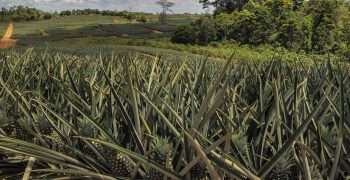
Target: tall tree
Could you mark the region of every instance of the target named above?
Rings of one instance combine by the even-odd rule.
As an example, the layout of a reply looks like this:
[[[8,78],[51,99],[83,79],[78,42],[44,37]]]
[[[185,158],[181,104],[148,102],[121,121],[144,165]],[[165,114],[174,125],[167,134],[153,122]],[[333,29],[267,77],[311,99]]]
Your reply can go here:
[[[244,8],[245,4],[249,2],[249,0],[213,0],[215,1],[207,0],[201,0],[198,2],[202,3],[204,8],[211,6],[215,7],[215,14],[217,14],[224,13],[224,12],[229,14],[236,10],[241,10]]]
[[[293,0],[293,10],[297,10],[301,7],[304,2],[304,0]]]
[[[162,12],[160,14],[159,19],[162,25],[163,24],[164,24],[166,19],[167,13],[167,12],[171,11],[171,7],[175,6],[175,3],[172,2],[168,0],[160,0],[155,3],[159,5],[160,5],[162,9]]]
[[[342,0],[310,0],[308,3],[308,12],[313,15],[313,35],[312,39],[313,43],[313,49],[320,52],[324,52],[333,51],[334,46],[337,45],[336,40],[339,32],[339,12]]]

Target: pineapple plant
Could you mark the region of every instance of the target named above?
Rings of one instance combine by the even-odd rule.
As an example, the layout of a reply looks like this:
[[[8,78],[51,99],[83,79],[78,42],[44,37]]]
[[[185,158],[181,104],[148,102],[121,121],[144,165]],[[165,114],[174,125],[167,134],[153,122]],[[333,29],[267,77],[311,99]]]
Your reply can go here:
[[[7,133],[11,132],[6,111],[5,104],[2,99],[1,101],[0,99],[0,131],[1,129],[5,134],[9,134]],[[4,152],[0,151],[0,160],[4,159],[6,157]],[[1,131],[0,132],[1,135]]]
[[[269,179],[278,180],[288,180],[292,178],[292,173],[291,169],[292,169],[294,165],[292,157],[291,152],[289,152],[281,158],[277,163],[277,164],[272,170],[269,176]]]
[[[0,100],[0,127],[5,134],[8,135],[10,135],[15,132],[14,131],[15,127],[13,119],[11,119],[9,118],[7,113],[6,104],[5,100],[1,99]]]
[[[208,171],[204,163],[202,161],[198,163],[190,170],[191,180],[209,180],[210,178],[209,172]]]
[[[126,156],[119,152],[111,148],[96,142],[91,143],[98,149],[105,158],[107,162],[108,167],[112,173],[114,175],[117,177],[127,177],[127,178],[131,177],[132,172],[134,168],[134,167],[127,158]],[[102,160],[98,157],[95,155],[92,156],[100,162],[102,162]]]
[[[218,172],[219,177],[228,178],[247,179],[254,175],[253,179],[290,179],[303,177],[303,166],[297,158],[301,151],[292,145],[302,136],[305,140],[304,145],[313,149],[315,153],[308,157],[312,179],[333,179],[327,175],[335,166],[340,175],[350,162],[348,152],[349,142],[347,123],[343,128],[343,133],[340,133],[342,120],[348,120],[349,76],[345,78],[343,91],[339,86],[341,80],[335,71],[324,71],[323,67],[318,68],[310,67],[295,68],[289,65],[280,65],[273,62],[269,65],[259,63],[249,67],[245,65],[223,71],[222,62],[199,62],[190,60],[169,62],[161,60],[132,62],[127,80],[125,70],[119,60],[119,56],[104,58],[91,62],[92,56],[84,57],[79,55],[38,53],[34,57],[30,54],[20,55],[14,51],[9,54],[2,51],[0,55],[0,98],[7,99],[0,110],[0,163],[4,163],[9,159],[27,165],[29,156],[39,158],[33,165],[33,170],[45,169],[49,172],[30,172],[34,179],[49,179],[71,177],[78,179],[101,179],[130,178],[133,170],[137,171],[136,178],[140,177],[150,179],[179,179],[183,178],[203,180],[210,179],[208,169]],[[194,147],[180,134],[192,128],[196,128],[195,138],[203,152],[211,146],[220,157],[209,154],[206,159],[195,164],[191,169],[183,169],[186,160],[197,158]],[[113,148],[95,142],[89,143],[82,136],[109,142],[90,121],[101,123],[101,128],[118,141],[117,146],[128,150],[121,153]],[[9,136],[22,140],[31,141],[31,134],[38,133],[45,140],[46,144],[30,144],[15,140]],[[42,118],[37,122],[30,122],[28,116],[43,117],[44,113],[46,118]],[[343,146],[338,146],[337,138],[343,134]],[[211,161],[215,168],[206,167],[204,160]],[[174,147],[168,140],[176,136]],[[0,179],[4,178],[6,174],[1,168]],[[52,151],[62,152],[55,157],[52,156]],[[135,95],[131,96],[129,90],[135,88]],[[336,157],[342,160],[337,164],[333,163]],[[335,73],[333,79],[326,76],[331,73]],[[148,137],[159,137],[150,142]],[[161,165],[160,169],[153,168],[155,164]],[[300,123],[293,123],[297,116]],[[177,166],[173,168],[173,156]],[[133,160],[141,164],[135,167]],[[198,128],[191,126],[199,122]],[[58,129],[51,127],[51,121]],[[316,128],[319,122],[324,126]],[[143,149],[146,155],[138,153]],[[322,159],[322,165],[315,160]],[[23,59],[19,64],[15,59]],[[288,72],[282,69],[288,66]],[[225,169],[219,162],[225,163]],[[32,102],[37,103],[27,108]],[[228,166],[234,171],[227,171]],[[181,67],[179,71],[172,70]],[[123,88],[127,83],[129,88]],[[17,174],[23,174],[21,169]],[[60,155],[65,154],[73,158]],[[319,143],[319,134],[322,138]],[[232,166],[233,163],[241,166]],[[32,93],[37,95],[27,96]],[[252,91],[255,86],[257,90]]]
[[[0,127],[2,130],[6,135],[10,135],[12,133],[14,128],[12,122],[8,118],[6,114],[6,112],[0,110]]]
[[[242,156],[246,157],[247,155],[248,145],[247,138],[248,138],[245,134],[244,132],[240,132],[236,134],[232,137],[234,143],[237,148],[237,149],[242,155]]]
[[[42,118],[38,121],[40,122],[33,122],[34,126],[37,131],[39,131],[42,136],[50,136],[52,134],[53,130],[48,121],[47,121],[43,118]],[[40,144],[40,143],[36,137],[34,137],[33,142],[36,144]]]
[[[331,126],[333,127],[329,126],[321,125],[321,128],[320,133],[322,138],[328,143],[330,144],[328,145],[335,146],[336,144],[337,130],[336,126]]]
[[[61,136],[62,135],[65,136],[67,135],[68,136],[63,126],[59,129],[59,132],[58,132],[49,124],[49,122],[43,119],[38,124],[38,128],[41,134],[42,135],[46,138],[47,138],[50,145],[50,148],[56,151],[72,157],[74,156],[74,153],[68,148],[67,147],[65,140],[64,142]],[[59,133],[60,131],[61,135],[60,135]]]
[[[34,136],[28,132],[26,128],[25,128],[20,124],[19,120],[11,119],[9,125],[8,129],[9,133],[9,136],[17,139],[29,142],[34,142],[36,141]],[[31,125],[27,125],[30,126],[27,128],[31,128]]]
[[[319,170],[318,166],[314,164],[311,164],[310,167],[311,176],[312,180],[323,180],[323,178],[321,172]]]
[[[126,157],[126,156],[119,152],[111,148],[96,142],[92,142],[92,143],[102,155],[103,155],[107,162],[108,167],[114,176],[118,177],[131,177],[132,172],[134,167]],[[98,136],[98,130],[90,125],[89,127],[88,123],[83,131],[84,135],[91,138],[95,138],[99,137],[102,140],[108,142],[107,138],[103,136]],[[94,151],[90,148],[85,145],[83,147],[85,153],[86,153],[95,159],[99,162],[103,163],[100,157],[98,157]]]
[[[155,145],[154,151],[150,153],[149,158],[156,163],[165,167],[168,169],[173,170],[173,168],[172,161],[173,163],[172,156],[172,146],[169,142],[168,139],[159,137],[154,140],[154,147]],[[149,179],[156,180],[163,180],[164,178],[164,174],[152,168],[149,171]]]
[[[38,127],[37,128],[40,132],[42,135],[49,136],[53,133],[54,130],[53,129],[50,125],[50,124],[47,120],[43,119],[41,120],[37,123],[39,125],[37,125]]]
[[[61,137],[58,133],[59,132],[53,131],[52,131],[50,135],[51,139],[52,139],[51,143],[52,149],[57,150],[55,151],[63,153],[67,155],[72,155],[68,149],[66,147],[64,142]]]
[[[96,138],[97,136],[98,131],[89,124],[90,123],[84,122],[83,126],[82,133],[85,137],[92,138]],[[81,141],[80,142],[79,141],[80,145],[81,146],[83,151],[90,156],[96,159],[98,158],[94,151],[86,144]]]

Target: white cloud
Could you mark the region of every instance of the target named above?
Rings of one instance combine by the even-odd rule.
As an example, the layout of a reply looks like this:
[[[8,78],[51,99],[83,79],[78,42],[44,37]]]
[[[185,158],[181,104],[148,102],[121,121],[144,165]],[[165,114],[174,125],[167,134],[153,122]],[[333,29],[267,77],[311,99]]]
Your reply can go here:
[[[81,8],[79,9],[88,8],[108,9],[115,10],[127,10],[131,9],[133,11],[158,12],[160,11],[160,7],[159,7],[154,3],[158,0],[0,0],[0,6],[7,7],[18,5],[22,5],[34,7],[49,11],[70,9],[74,9]],[[199,12],[204,12],[201,5],[198,0],[171,0],[177,4],[173,9],[174,13],[179,13],[190,12],[194,13]]]
[[[79,3],[84,3],[84,0],[64,0],[65,3],[74,3],[72,4]]]

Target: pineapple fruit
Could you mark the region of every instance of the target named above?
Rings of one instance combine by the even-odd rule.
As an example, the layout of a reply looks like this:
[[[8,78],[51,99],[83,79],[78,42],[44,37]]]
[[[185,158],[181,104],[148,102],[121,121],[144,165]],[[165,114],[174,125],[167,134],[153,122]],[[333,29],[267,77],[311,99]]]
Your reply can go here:
[[[172,146],[168,141],[168,139],[161,138],[157,138],[154,143],[155,145],[155,149],[150,155],[150,159],[161,165],[162,165],[168,169],[173,169],[172,162]],[[151,168],[149,172],[149,179],[156,180],[163,180],[164,178],[164,174],[152,168]]]
[[[10,137],[25,141],[30,142],[34,142],[35,140],[34,136],[27,131],[17,120],[12,119],[8,125],[8,129],[6,130],[9,132],[6,132]]]
[[[132,172],[134,167],[126,157],[126,156],[111,148],[96,142],[91,143],[96,147],[99,152],[104,156],[107,162],[107,164],[113,175],[117,177],[131,177]],[[97,129],[90,126],[86,126],[84,132],[83,131],[84,136],[86,136],[92,138],[96,138],[98,133]],[[93,150],[86,145],[84,146],[83,147],[85,153],[86,153],[95,159],[100,162],[102,162],[101,158],[99,158]],[[107,138],[101,137],[103,141],[104,141],[108,142]]]
[[[132,171],[133,171],[133,167],[129,161],[128,161],[124,155],[120,153],[113,150],[109,153],[107,158],[107,162],[113,174],[119,177],[131,177]]]
[[[107,164],[113,175],[115,175],[117,177],[131,177],[132,172],[134,168],[132,164],[130,162],[126,157],[126,156],[119,152],[113,149],[95,142],[93,142],[93,145],[104,155],[107,162]],[[93,157],[99,161],[103,161],[98,157],[92,151],[91,149],[91,153],[93,153],[92,157]]]
[[[65,143],[63,141],[61,137],[56,131],[52,131],[50,135],[50,136],[52,139],[52,148],[58,152],[62,153],[66,155],[72,156],[72,153],[65,147]]]
[[[202,162],[197,163],[190,171],[191,179],[192,180],[209,180],[210,178],[209,172],[208,171],[204,163]]]

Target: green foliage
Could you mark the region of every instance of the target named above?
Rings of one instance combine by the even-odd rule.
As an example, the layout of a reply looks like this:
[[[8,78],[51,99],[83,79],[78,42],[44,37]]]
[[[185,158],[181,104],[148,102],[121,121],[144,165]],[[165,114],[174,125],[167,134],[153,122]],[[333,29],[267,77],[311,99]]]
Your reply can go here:
[[[201,18],[195,22],[195,29],[197,33],[196,35],[195,33],[195,37],[197,37],[197,39],[196,43],[201,45],[205,45],[209,44],[209,43],[217,40],[217,25],[213,17],[207,16],[202,18]]]
[[[293,4],[292,0],[267,0],[266,4],[264,5],[270,10],[273,17],[277,20],[282,20],[288,17],[290,12],[291,12],[293,5]]]
[[[230,15],[232,17],[231,20],[232,27],[229,27],[230,31],[229,32],[229,38],[234,40],[242,44],[250,44],[257,45],[267,43],[268,39],[271,35],[274,29],[272,20],[268,10],[265,7],[258,6],[250,10],[236,11]]]
[[[293,4],[293,9],[294,11],[297,10],[302,7],[303,4],[305,0],[292,0]]]
[[[65,11],[61,11],[59,14],[59,16],[68,16],[73,15],[72,11],[66,10]]]
[[[147,17],[144,15],[143,15],[137,18],[137,20],[138,22],[147,23]]]
[[[324,63],[306,64],[299,61],[284,63],[277,56],[268,62],[244,62],[231,58],[226,61],[213,61],[209,59],[169,58],[159,55],[146,58],[139,53],[126,52],[106,54],[103,50],[97,56],[75,53],[60,53],[50,48],[42,52],[31,49],[25,51],[7,50],[0,52],[0,109],[10,121],[0,120],[0,179],[9,179],[172,179],[176,180],[203,177],[207,179],[290,179],[297,177],[304,179],[346,179],[346,171],[350,164],[350,158],[348,149],[350,141],[349,119],[350,77],[348,65],[323,59]]]
[[[341,38],[336,40],[341,43],[336,44],[340,47],[337,50],[337,52],[343,56],[343,58],[345,58],[350,61],[350,21],[348,21],[343,25],[343,26],[340,37]],[[350,20],[350,18],[348,19]]]
[[[337,0],[313,0],[309,2],[309,10],[313,16],[313,38],[312,36],[313,44],[313,49],[320,52],[333,52],[333,49],[337,42],[336,41],[339,29],[338,30],[339,20],[339,9],[341,2]]]
[[[189,44],[195,44],[197,32],[194,28],[193,26],[189,25],[182,25],[177,28],[178,29],[174,32],[174,36],[172,37],[172,41],[176,43]]]
[[[204,3],[203,4],[204,7],[213,6],[215,7],[215,14],[226,13],[231,13],[234,11],[238,10],[242,10],[244,7],[249,1],[250,0],[216,0],[212,1],[208,0],[199,0],[200,3]]]
[[[131,22],[134,21],[145,23],[147,22],[147,16],[152,14],[148,13],[136,12],[121,11],[109,10],[103,10],[93,9],[87,8],[89,9],[81,9],[83,10],[77,9],[61,11],[59,14],[59,16],[66,16],[89,15],[100,15],[100,14],[104,16],[112,16],[121,17],[126,19]]]
[[[204,6],[213,5],[216,7],[216,14],[212,18],[208,17],[203,17],[192,24],[201,34],[205,34],[207,38],[202,38],[202,36],[197,36],[196,44],[206,45],[211,42],[226,41],[234,41],[241,44],[258,45],[267,44],[298,52],[303,51],[323,54],[330,53],[343,54],[348,52],[349,40],[345,37],[348,32],[350,18],[349,3],[341,0],[312,0],[308,1],[298,0],[281,0],[251,1],[247,2],[243,1],[219,0],[213,2],[203,0]],[[202,24],[205,24],[204,28]]]
[[[85,9],[82,10],[78,9],[68,10],[62,11],[58,14],[61,16],[79,15],[92,15],[101,14],[101,12],[97,9],[92,9],[89,8]]]
[[[312,49],[312,20],[311,16],[302,16],[297,14],[292,16],[282,24],[279,28],[278,35],[274,41],[278,42],[278,45],[280,45],[294,51],[298,51],[303,50],[309,53]]]
[[[0,11],[0,22],[15,21],[17,22],[22,21],[37,21],[42,20],[51,19],[52,15],[50,13],[44,12],[35,8],[31,8],[22,6],[16,6],[8,9],[4,8],[3,7]]]

